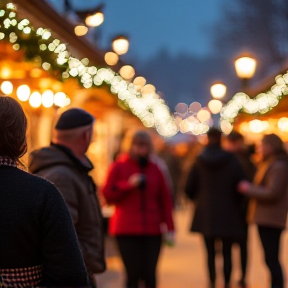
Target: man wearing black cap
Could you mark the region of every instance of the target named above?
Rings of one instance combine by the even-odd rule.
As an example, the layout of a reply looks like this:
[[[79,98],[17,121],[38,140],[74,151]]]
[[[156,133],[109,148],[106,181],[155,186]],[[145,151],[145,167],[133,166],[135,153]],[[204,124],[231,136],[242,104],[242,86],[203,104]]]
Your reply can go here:
[[[90,144],[92,136],[94,117],[82,109],[71,109],[64,112],[60,117],[55,127],[52,144],[48,147],[35,151],[30,155],[29,170],[33,173],[45,178],[55,184],[64,197],[68,206],[75,228],[86,265],[91,277],[91,286],[96,287],[92,280],[94,274],[103,272],[106,268],[104,254],[104,239],[102,217],[101,211],[98,199],[96,195],[96,187],[89,173],[93,168],[92,164],[85,154]]]

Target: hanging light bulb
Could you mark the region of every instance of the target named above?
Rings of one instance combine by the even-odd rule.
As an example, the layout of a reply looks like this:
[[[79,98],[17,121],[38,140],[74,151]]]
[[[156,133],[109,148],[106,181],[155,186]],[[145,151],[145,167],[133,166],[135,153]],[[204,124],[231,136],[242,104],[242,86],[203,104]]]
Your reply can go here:
[[[30,107],[37,108],[41,106],[42,99],[41,98],[41,94],[38,92],[33,92],[30,97],[29,100],[29,104],[32,106]]]
[[[49,108],[53,106],[54,102],[54,95],[53,91],[49,90],[46,90],[42,95],[42,105],[47,108]]]
[[[112,47],[115,52],[119,55],[122,55],[127,53],[129,49],[129,42],[127,38],[123,36],[119,36],[119,37],[114,38],[112,42]]]
[[[16,93],[19,100],[24,102],[28,100],[30,95],[31,91],[28,85],[22,85],[20,86],[19,86]]]
[[[13,90],[13,84],[9,81],[4,81],[3,83],[2,81],[1,88],[2,92],[6,95],[8,95],[12,94]]]
[[[104,21],[104,14],[100,11],[97,12],[92,15],[89,15],[85,20],[86,25],[90,27],[96,27],[101,25]]]

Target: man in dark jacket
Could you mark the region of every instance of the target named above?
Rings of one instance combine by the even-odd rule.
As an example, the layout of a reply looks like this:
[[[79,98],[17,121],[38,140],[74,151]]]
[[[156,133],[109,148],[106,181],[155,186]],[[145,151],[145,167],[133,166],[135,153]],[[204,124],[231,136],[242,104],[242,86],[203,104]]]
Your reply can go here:
[[[208,133],[208,145],[196,160],[189,174],[186,186],[186,194],[196,205],[196,209],[191,231],[203,234],[208,254],[208,265],[211,283],[211,287],[215,287],[216,278],[215,265],[215,244],[216,240],[221,240],[222,244],[222,250],[224,261],[224,265],[225,287],[229,287],[232,266],[231,255],[231,249],[235,239],[238,239],[244,233],[243,216],[241,212],[241,197],[237,191],[237,186],[240,181],[245,178],[240,164],[234,155],[224,151],[221,147],[221,132],[213,127]]]
[[[64,197],[69,209],[76,231],[85,263],[91,278],[91,286],[95,285],[93,280],[93,274],[100,273],[105,270],[103,220],[99,203],[96,193],[96,187],[89,173],[94,167],[85,154],[90,144],[92,136],[94,117],[82,109],[70,109],[63,113],[60,117],[56,125],[53,138],[53,143],[49,146],[33,152],[30,156],[29,167],[31,172],[47,179],[53,183],[57,187]]]
[[[224,139],[223,144],[223,148],[227,151],[232,153],[236,156],[240,163],[245,174],[246,179],[251,182],[253,182],[256,170],[255,166],[251,160],[251,153],[249,153],[248,149],[245,145],[244,138],[240,133],[234,131],[228,135]],[[247,261],[247,257],[248,249],[247,251],[248,231],[248,223],[244,223],[245,227],[245,233],[238,241],[240,249],[241,257],[241,262],[242,276],[240,282],[240,287],[246,287],[245,281],[246,275]],[[242,204],[243,217],[247,217],[248,205],[249,201],[248,198],[244,198]]]

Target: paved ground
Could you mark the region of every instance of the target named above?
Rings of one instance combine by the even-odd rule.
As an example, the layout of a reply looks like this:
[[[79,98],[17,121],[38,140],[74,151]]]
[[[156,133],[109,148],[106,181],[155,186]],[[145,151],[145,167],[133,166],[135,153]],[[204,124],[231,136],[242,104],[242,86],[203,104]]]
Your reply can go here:
[[[175,219],[177,227],[177,241],[176,246],[172,248],[166,247],[163,249],[158,269],[159,281],[159,288],[206,288],[208,283],[207,271],[205,259],[206,256],[204,246],[201,237],[196,234],[191,234],[187,232],[191,221],[191,209],[186,209],[176,212]],[[251,227],[250,232],[249,258],[248,277],[249,288],[268,288],[269,275],[267,269],[264,264],[262,250],[255,227]],[[107,252],[108,271],[98,278],[99,288],[123,288],[124,275],[121,261],[117,254],[113,240],[109,239],[107,243],[108,247]],[[288,233],[283,234],[283,245],[281,253],[281,258],[285,267],[285,275],[288,276]],[[237,287],[235,284],[240,275],[239,268],[239,260],[237,247],[234,248],[233,255],[234,268],[232,278],[233,287]],[[217,273],[219,279],[217,287],[222,288],[223,284],[223,278],[221,274],[222,259],[219,256],[216,261],[218,269]]]

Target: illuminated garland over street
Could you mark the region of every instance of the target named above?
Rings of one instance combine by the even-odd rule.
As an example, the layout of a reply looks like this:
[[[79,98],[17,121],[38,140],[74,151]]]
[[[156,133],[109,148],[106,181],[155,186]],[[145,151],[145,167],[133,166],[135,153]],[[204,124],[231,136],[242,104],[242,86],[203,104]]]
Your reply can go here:
[[[228,102],[226,106],[224,106],[221,112],[221,126],[228,132],[232,130],[234,121],[237,116],[241,111],[245,112],[249,114],[255,114],[257,113],[264,114],[276,107],[283,96],[288,95],[288,73],[282,75],[278,75],[275,79],[276,83],[269,91],[265,93],[261,93],[252,99],[246,94],[241,92],[236,94],[232,99],[232,100]]]
[[[65,80],[71,77],[76,78],[84,88],[98,87],[105,83],[109,85],[112,93],[118,94],[118,98],[124,102],[129,108],[143,123],[147,127],[155,127],[160,135],[167,137],[171,137],[178,133],[178,128],[174,118],[164,100],[152,89],[147,89],[147,85],[143,87],[135,85],[126,81],[118,74],[113,71],[109,68],[98,68],[94,66],[89,66],[89,59],[85,58],[81,60],[71,56],[65,44],[57,39],[53,39],[50,29],[41,28],[35,29],[27,18],[18,20],[16,6],[12,3],[8,3],[4,0],[0,0],[0,40],[9,41],[15,51],[23,50],[25,58],[37,64],[54,76]]]

